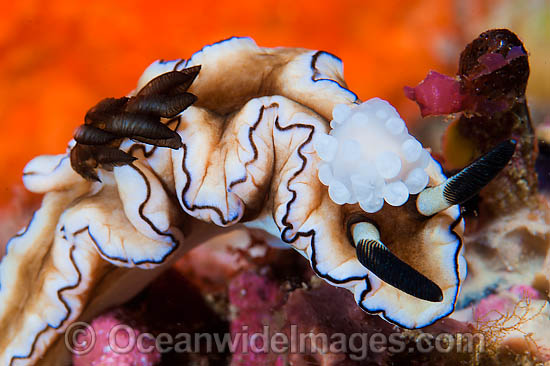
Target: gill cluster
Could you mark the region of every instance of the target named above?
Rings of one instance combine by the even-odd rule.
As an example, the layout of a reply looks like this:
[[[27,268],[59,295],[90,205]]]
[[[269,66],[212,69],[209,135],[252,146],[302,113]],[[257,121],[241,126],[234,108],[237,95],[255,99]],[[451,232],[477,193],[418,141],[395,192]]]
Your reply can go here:
[[[177,149],[182,146],[181,137],[161,122],[161,118],[172,118],[179,114],[195,102],[197,97],[187,91],[197,76],[200,70],[200,66],[195,66],[179,71],[173,71],[165,73],[152,80],[133,97],[111,98],[104,99],[88,111],[85,117],[85,123],[77,128],[74,135],[76,145],[72,148],[70,156],[71,164],[74,170],[87,180],[101,181],[94,168],[100,167],[110,171],[113,167],[132,163],[136,158],[118,148],[123,138],[128,138],[157,146]]]
[[[319,180],[329,187],[328,191],[331,198],[336,204],[358,203],[365,212],[374,213],[381,209],[384,203],[394,206],[400,206],[406,202],[411,194],[417,194],[427,185],[429,178],[425,170],[430,160],[430,154],[415,138],[408,133],[406,126],[396,110],[388,102],[378,98],[373,98],[357,106],[337,105],[333,111],[332,130],[327,134],[320,135],[315,145],[317,153],[323,162],[319,167]]]

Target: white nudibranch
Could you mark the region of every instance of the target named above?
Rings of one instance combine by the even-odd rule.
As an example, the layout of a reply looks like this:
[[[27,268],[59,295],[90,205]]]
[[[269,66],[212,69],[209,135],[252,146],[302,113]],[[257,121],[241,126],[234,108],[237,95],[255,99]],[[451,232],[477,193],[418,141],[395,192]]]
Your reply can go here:
[[[319,167],[318,176],[321,182],[328,187],[329,196],[337,204],[353,204],[358,202],[361,208],[368,213],[374,213],[383,207],[384,201],[393,206],[403,205],[408,199],[410,194],[417,194],[427,186],[429,179],[426,169],[430,160],[430,154],[419,141],[409,134],[404,122],[394,107],[382,99],[374,98],[356,106],[351,106],[340,104],[334,107],[330,133],[321,135],[314,141],[315,150],[322,161]]]
[[[113,305],[126,303],[191,248],[234,230],[242,230],[241,224],[264,231],[271,244],[275,237],[307,258],[314,272],[329,283],[349,290],[361,308],[404,328],[422,328],[452,313],[467,268],[462,246],[463,224],[458,206],[470,199],[507,165],[515,151],[515,140],[506,140],[447,180],[440,166],[407,130],[404,122],[391,104],[376,98],[358,105],[356,94],[346,88],[341,60],[328,52],[285,48],[262,48],[249,38],[233,38],[205,47],[186,60],[156,61],[144,71],[134,92],[119,98],[106,98],[90,109],[65,154],[35,157],[24,169],[23,180],[27,190],[44,195],[43,203],[27,227],[12,238],[0,263],[0,365],[56,365],[69,354],[58,342],[73,322],[90,319]],[[358,203],[367,212],[376,212],[385,204],[400,206],[409,199],[411,205],[377,217],[367,217],[354,208],[332,204]],[[331,133],[325,133],[332,112]],[[396,221],[403,227],[394,231]]]

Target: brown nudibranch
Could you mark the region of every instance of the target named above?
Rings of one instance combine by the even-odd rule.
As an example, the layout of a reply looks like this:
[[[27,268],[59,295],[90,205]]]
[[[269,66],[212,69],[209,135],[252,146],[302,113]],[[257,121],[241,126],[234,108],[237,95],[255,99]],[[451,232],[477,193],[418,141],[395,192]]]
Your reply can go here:
[[[42,205],[28,226],[10,241],[7,254],[0,264],[0,363],[5,365],[58,364],[63,346],[62,334],[72,322],[88,319],[107,307],[127,301],[179,256],[196,245],[239,224],[262,229],[278,237],[309,260],[316,274],[330,283],[350,290],[361,308],[406,328],[424,327],[451,313],[466,271],[461,242],[463,225],[457,204],[473,195],[500,170],[491,165],[505,166],[514,149],[514,141],[505,142],[458,175],[446,180],[439,165],[411,135],[395,109],[377,97],[362,104],[344,83],[341,61],[330,53],[291,48],[260,48],[249,38],[233,38],[204,48],[187,60],[154,62],[142,75],[135,91],[125,98],[104,100],[90,111],[65,154],[35,157],[24,170],[24,183],[29,190],[45,194]]]

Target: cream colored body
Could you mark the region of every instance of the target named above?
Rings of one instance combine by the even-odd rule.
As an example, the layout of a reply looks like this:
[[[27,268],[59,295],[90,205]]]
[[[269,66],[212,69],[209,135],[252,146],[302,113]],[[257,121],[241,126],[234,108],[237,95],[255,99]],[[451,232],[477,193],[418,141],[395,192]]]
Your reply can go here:
[[[0,365],[56,365],[63,352],[62,334],[71,322],[92,317],[107,307],[128,300],[180,255],[223,230],[244,221],[278,236],[308,258],[317,274],[332,284],[349,289],[363,309],[381,313],[387,320],[412,328],[424,326],[452,312],[460,283],[466,273],[460,245],[461,223],[451,232],[451,225],[459,216],[455,206],[429,219],[421,228],[405,227],[412,232],[386,243],[414,267],[419,267],[443,289],[444,299],[440,304],[419,300],[381,281],[360,264],[346,234],[346,218],[361,211],[357,205],[337,205],[328,197],[327,188],[317,179],[319,159],[312,147],[317,135],[327,133],[334,105],[359,102],[343,81],[341,62],[331,54],[300,49],[258,48],[251,39],[232,39],[205,48],[186,62],[156,62],[147,69],[139,81],[137,91],[158,74],[201,64],[201,72],[189,91],[198,96],[198,102],[175,119],[166,123],[180,134],[184,147],[176,151],[127,141],[120,146],[140,159],[131,166],[118,167],[112,172],[99,171],[103,183],[89,183],[73,172],[66,154],[38,157],[25,168],[24,182],[29,191],[46,193],[43,205],[24,234],[12,240],[7,255],[0,265]],[[427,168],[432,186],[445,178],[433,160]],[[380,219],[390,225],[389,208],[385,207],[372,218]]]

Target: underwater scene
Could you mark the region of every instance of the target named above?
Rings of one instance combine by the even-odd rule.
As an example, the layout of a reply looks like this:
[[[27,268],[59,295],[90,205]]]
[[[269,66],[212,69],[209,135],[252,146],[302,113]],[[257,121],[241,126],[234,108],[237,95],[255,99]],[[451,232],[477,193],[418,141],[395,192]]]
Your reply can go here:
[[[0,103],[2,184],[0,191],[0,366],[108,366],[229,365],[233,366],[430,365],[550,365],[550,3],[539,0],[454,0],[294,2],[269,0],[262,2],[93,2],[86,5],[57,0],[3,3],[0,39]]]

